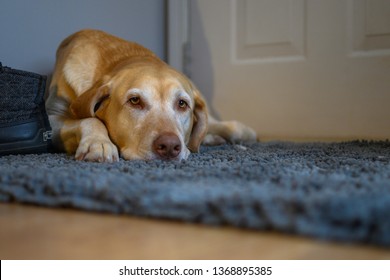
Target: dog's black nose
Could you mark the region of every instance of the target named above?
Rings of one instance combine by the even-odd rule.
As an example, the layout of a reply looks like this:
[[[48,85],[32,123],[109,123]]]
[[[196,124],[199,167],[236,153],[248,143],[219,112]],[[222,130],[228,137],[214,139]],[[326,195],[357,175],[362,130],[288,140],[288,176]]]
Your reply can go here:
[[[180,154],[181,150],[181,143],[179,138],[174,134],[170,133],[166,133],[161,135],[154,140],[153,145],[153,150],[156,155],[160,158],[165,160],[169,160],[174,159]]]

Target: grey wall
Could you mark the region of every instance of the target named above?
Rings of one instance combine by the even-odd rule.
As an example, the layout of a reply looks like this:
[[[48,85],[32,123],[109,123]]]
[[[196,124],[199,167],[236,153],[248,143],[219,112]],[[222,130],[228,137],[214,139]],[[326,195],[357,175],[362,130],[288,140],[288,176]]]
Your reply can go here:
[[[52,71],[55,60],[55,53],[58,46],[63,39],[72,33],[84,28],[100,29],[131,41],[135,41],[149,48],[165,60],[165,0],[159,0],[0,0],[0,60],[3,65],[47,75]]]

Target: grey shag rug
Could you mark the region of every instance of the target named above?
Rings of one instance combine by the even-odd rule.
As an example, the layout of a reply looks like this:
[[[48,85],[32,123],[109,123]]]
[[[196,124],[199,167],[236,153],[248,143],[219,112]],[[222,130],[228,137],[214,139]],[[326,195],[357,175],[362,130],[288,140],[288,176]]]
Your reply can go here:
[[[383,246],[390,246],[390,142],[374,142],[357,141],[342,143],[312,143],[298,144],[278,142],[253,144],[245,146],[229,145],[202,148],[200,154],[192,154],[188,160],[179,163],[158,161],[122,161],[112,164],[79,162],[64,154],[19,155],[0,157],[0,201],[26,203],[52,207],[67,207],[93,211],[116,213],[218,225],[224,225],[263,230],[274,230],[325,239],[352,242],[372,243]]]

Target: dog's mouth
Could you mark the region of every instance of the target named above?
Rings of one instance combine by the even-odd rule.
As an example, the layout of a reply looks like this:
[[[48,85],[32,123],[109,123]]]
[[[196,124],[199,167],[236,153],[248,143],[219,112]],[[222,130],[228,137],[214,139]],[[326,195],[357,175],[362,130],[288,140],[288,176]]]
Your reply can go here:
[[[145,145],[139,145],[138,148],[126,147],[120,150],[121,157],[126,160],[154,160],[173,161],[177,161],[186,160],[190,154],[189,150],[186,146],[175,134],[171,133],[164,133],[157,136],[151,144]]]
[[[187,148],[187,152],[183,151],[178,155],[175,157],[161,157],[151,152],[148,152],[141,155],[128,152],[128,150],[124,150],[124,151],[120,153],[120,157],[125,160],[137,160],[152,161],[156,160],[171,161],[179,161],[186,160],[190,154],[190,153]]]

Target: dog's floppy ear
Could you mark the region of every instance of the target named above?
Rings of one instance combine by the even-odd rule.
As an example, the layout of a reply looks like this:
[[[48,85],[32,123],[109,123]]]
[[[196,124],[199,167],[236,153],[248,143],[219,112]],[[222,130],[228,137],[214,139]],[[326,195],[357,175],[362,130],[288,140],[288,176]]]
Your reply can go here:
[[[192,152],[199,152],[199,147],[201,143],[206,135],[208,127],[208,113],[206,103],[198,90],[193,86],[194,100],[195,102],[193,114],[194,114],[194,121],[193,126],[188,145],[189,150]]]
[[[100,86],[99,85],[95,85],[79,96],[72,102],[70,106],[70,110],[73,116],[77,118],[83,118],[94,117],[97,109],[98,108],[94,108],[100,104],[104,99],[108,97],[110,93],[110,89],[108,85],[104,85]]]

